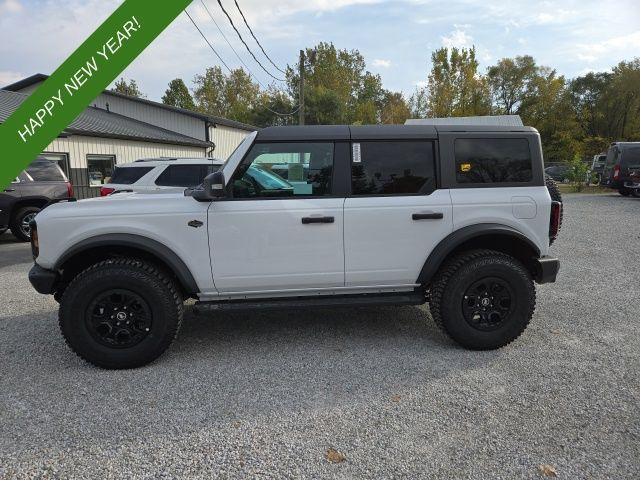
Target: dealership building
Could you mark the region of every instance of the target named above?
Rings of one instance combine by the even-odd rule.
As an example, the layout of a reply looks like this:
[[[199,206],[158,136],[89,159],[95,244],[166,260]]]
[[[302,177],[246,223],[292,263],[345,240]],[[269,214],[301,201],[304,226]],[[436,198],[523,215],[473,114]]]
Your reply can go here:
[[[98,195],[99,187],[111,177],[115,165],[134,161],[141,158],[160,157],[201,157],[210,156],[225,159],[247,135],[257,128],[252,126],[226,119],[166,105],[156,102],[124,95],[106,90],[102,93],[45,150],[42,155],[58,162],[74,185],[77,197],[84,198]],[[0,124],[4,121],[48,76],[37,74],[0,89]]]

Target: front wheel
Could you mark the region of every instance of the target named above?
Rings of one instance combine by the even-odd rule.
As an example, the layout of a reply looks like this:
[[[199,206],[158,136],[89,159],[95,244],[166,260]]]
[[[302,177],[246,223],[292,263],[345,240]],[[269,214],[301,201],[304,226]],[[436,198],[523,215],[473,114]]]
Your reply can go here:
[[[60,302],[59,322],[62,333],[67,343],[76,354],[88,362],[100,367],[110,369],[136,368],[151,362],[160,356],[169,346],[177,334],[182,320],[183,312],[182,299],[173,280],[155,265],[141,260],[126,258],[106,260],[89,267],[74,278],[64,291]]]
[[[30,222],[35,219],[36,215],[42,210],[40,208],[33,206],[25,207],[17,211],[12,220],[10,226],[11,231],[16,238],[24,242],[29,242],[31,238],[31,231]]]
[[[535,288],[530,274],[520,261],[503,253],[490,250],[475,250],[460,254],[445,263],[436,276],[431,288],[430,310],[437,325],[456,342],[469,349],[478,350],[496,349],[508,344],[521,335],[529,323],[535,308]]]

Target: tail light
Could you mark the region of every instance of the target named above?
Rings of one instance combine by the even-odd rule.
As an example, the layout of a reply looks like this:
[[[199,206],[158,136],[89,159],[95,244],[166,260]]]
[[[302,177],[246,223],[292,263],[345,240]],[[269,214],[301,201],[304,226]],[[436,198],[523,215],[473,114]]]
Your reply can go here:
[[[613,174],[613,178],[614,180],[618,180],[620,176],[620,165],[615,165],[614,167]]]
[[[100,196],[102,197],[107,196],[114,192],[115,190],[115,188],[105,187],[101,187],[100,192]]]
[[[35,261],[39,254],[39,243],[37,225],[35,220],[32,220],[29,225],[30,227],[30,236],[32,255]]]
[[[560,228],[560,224],[562,213],[562,203],[557,201],[553,201],[551,205],[551,210],[549,230],[549,239],[556,239]]]
[[[70,181],[66,183],[68,196],[69,198],[73,198],[74,194],[73,186]]]

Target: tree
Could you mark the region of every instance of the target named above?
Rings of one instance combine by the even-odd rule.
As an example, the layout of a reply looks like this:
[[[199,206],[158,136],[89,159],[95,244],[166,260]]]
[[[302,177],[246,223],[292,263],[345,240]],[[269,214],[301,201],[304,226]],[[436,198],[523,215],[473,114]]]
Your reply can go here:
[[[176,78],[170,82],[166,91],[161,100],[164,104],[189,110],[195,110],[195,103],[187,87],[182,79]]]
[[[139,89],[137,83],[134,79],[130,79],[128,83],[124,78],[121,78],[115,82],[114,87],[111,91],[132,97],[143,98],[147,98]]]
[[[500,114],[517,114],[521,103],[525,97],[530,87],[530,84],[537,72],[537,67],[532,56],[518,56],[514,58],[504,58],[499,61],[497,65],[488,68],[488,79],[496,112]]]
[[[428,77],[427,92],[427,115],[431,117],[443,117],[477,115],[485,115],[490,113],[490,97],[487,79],[478,73],[478,63],[476,56],[475,47],[468,49],[460,49],[453,47],[450,52],[448,48],[441,48],[432,53],[432,68]]]

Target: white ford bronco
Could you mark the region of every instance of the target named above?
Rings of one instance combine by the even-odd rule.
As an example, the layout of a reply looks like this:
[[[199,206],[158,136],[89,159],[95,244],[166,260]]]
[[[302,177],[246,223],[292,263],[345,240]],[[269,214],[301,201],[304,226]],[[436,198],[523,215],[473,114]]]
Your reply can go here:
[[[103,198],[51,205],[32,221],[32,246],[35,263],[28,276],[38,293],[52,294],[59,303],[59,325],[68,344],[83,359],[103,368],[131,368],[147,364],[161,355],[175,338],[183,317],[183,300],[194,297],[198,311],[376,305],[416,305],[428,302],[434,320],[442,330],[464,347],[481,350],[502,347],[517,338],[528,325],[535,308],[535,283],[555,282],[560,262],[547,254],[560,227],[562,206],[557,190],[545,180],[539,134],[531,127],[401,126],[333,126],[271,127],[250,134],[218,171],[207,176],[202,185],[179,194],[122,193]]]

